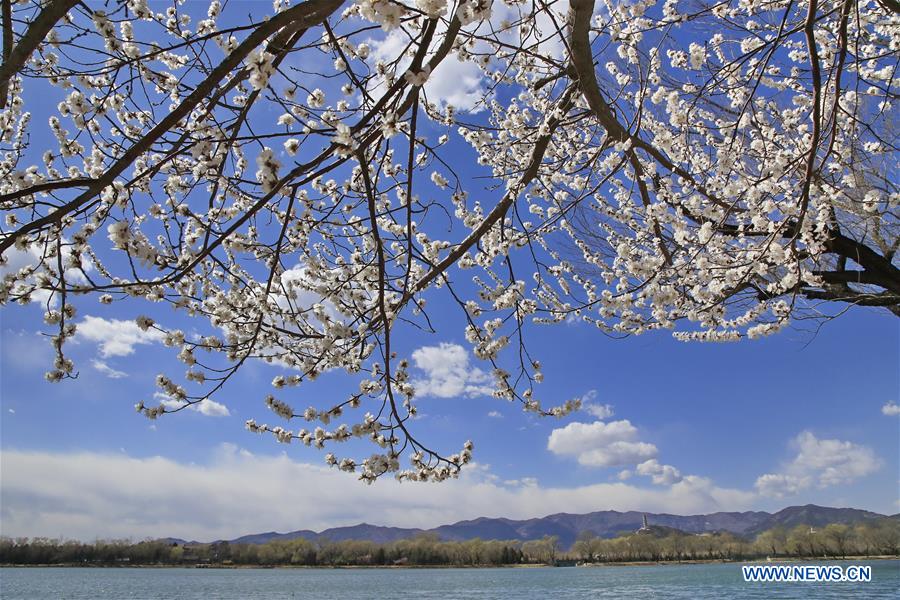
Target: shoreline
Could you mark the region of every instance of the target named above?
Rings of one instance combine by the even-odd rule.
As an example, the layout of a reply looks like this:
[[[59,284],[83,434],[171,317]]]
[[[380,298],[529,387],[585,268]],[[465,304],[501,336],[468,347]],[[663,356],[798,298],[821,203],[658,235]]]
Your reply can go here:
[[[857,562],[891,560],[900,560],[900,555],[872,555],[874,556],[820,557],[779,557],[770,559],[760,558],[744,560],[720,559],[689,559],[678,561],[623,561],[584,563],[562,566],[543,564],[467,565],[243,565],[212,563],[188,564],[135,564],[113,563],[65,563],[43,564],[22,564],[0,563],[0,568],[128,568],[151,569],[214,569],[218,570],[249,569],[311,569],[334,570],[403,569],[521,569],[544,568],[567,568],[572,567],[583,568],[677,566],[725,563],[738,564],[797,563],[804,562]]]
[[[860,562],[878,560],[900,560],[900,555],[891,555],[851,556],[842,557],[787,557],[740,559],[688,559],[677,561],[620,561],[585,563],[580,563],[575,566],[585,568],[627,566],[656,566],[727,563],[734,564],[760,564],[783,563],[820,562]]]

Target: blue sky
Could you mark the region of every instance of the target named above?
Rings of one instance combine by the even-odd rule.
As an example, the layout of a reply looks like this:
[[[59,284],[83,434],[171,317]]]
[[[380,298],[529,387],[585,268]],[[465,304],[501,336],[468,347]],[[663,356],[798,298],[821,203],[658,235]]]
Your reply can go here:
[[[534,517],[553,513],[616,509],[686,514],[724,510],[771,510],[808,502],[894,513],[900,511],[900,418],[897,407],[900,340],[896,317],[877,309],[853,309],[829,323],[802,322],[774,337],[732,344],[681,343],[664,331],[617,341],[581,323],[527,327],[529,349],[545,366],[540,396],[546,407],[582,397],[586,408],[562,419],[537,418],[485,393],[491,365],[477,361],[465,346],[462,316],[441,291],[428,294],[429,315],[438,328],[434,335],[399,328],[394,349],[411,360],[413,377],[423,391],[414,431],[436,448],[454,453],[467,438],[475,442],[475,462],[459,480],[441,484],[401,484],[388,480],[367,486],[324,465],[324,452],[252,434],[243,427],[247,418],[283,425],[262,403],[273,377],[284,371],[261,362],[250,362],[204,411],[186,411],[151,421],[134,412],[135,402],[156,403],[154,377],[161,372],[178,377],[184,369],[171,350],[133,324],[138,314],[151,314],[161,325],[195,334],[210,328],[168,309],[127,302],[102,307],[93,297],[77,299],[79,333],[67,349],[79,372],[77,380],[51,385],[42,378],[53,362],[40,304],[4,307],[0,316],[0,534],[81,538],[171,536],[206,540],[268,530],[317,529],[360,522],[427,527],[478,516]],[[331,405],[357,388],[358,379],[339,373],[330,373],[283,396],[296,407]],[[445,73],[432,82],[433,97],[465,97],[450,82],[468,73]],[[46,91],[29,87],[25,101],[33,103]],[[349,445],[357,456],[368,456],[371,448]],[[48,141],[36,127],[34,149]],[[465,276],[456,272],[453,281],[466,288]],[[20,266],[28,258],[20,253],[10,261]],[[424,133],[435,136],[445,131],[433,126]],[[463,154],[461,142],[448,147]]]

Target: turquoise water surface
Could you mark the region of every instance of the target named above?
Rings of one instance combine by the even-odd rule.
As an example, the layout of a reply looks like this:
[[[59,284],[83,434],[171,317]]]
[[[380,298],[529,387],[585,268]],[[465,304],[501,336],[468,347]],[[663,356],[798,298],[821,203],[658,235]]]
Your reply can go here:
[[[830,564],[868,564],[873,566],[872,583],[812,583],[752,584],[743,582],[740,563],[647,566],[572,568],[445,569],[203,569],[179,568],[0,568],[0,597],[4,600],[42,599],[91,600],[133,599],[150,600],[233,600],[306,598],[321,600],[345,600],[408,598],[463,600],[514,598],[531,599],[659,598],[702,599],[751,598],[900,598],[900,561],[872,561],[863,563],[826,563]]]

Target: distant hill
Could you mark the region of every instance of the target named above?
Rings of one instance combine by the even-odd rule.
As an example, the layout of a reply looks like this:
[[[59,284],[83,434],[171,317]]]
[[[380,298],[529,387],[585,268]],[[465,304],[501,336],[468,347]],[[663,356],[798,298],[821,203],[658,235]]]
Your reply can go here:
[[[365,540],[380,543],[387,543],[403,539],[412,538],[427,531],[420,529],[377,526],[365,523],[357,525],[326,529],[321,532],[317,532],[309,530],[299,530],[287,533],[269,532],[245,535],[231,540],[224,540],[230,543],[241,544],[260,544],[278,540],[287,541],[301,538],[313,541],[326,541]]]
[[[809,505],[788,507],[774,514],[760,526],[751,528],[746,532],[753,535],[776,526],[782,526],[786,528],[791,528],[797,525],[808,525],[816,527],[824,526],[833,523],[852,524],[867,520],[881,518],[885,516],[880,514],[860,509],[823,507],[810,504]]]
[[[410,538],[423,533],[423,529],[389,527],[379,526],[362,523],[358,525],[328,529],[318,534],[318,539],[325,539],[333,541],[358,540],[366,540],[378,543],[387,543],[402,539]]]
[[[275,540],[288,540],[303,538],[312,541],[368,540],[378,543],[386,543],[427,533],[434,534],[444,541],[462,541],[471,539],[526,540],[539,539],[546,535],[558,536],[561,547],[569,548],[582,532],[591,532],[599,537],[612,538],[624,532],[634,532],[641,526],[644,513],[636,511],[598,511],[585,514],[560,513],[539,518],[520,520],[484,517],[441,526],[427,530],[412,528],[385,527],[363,523],[357,525],[327,529],[320,532],[301,530],[285,533],[270,532],[247,535],[228,541],[232,543],[263,543]],[[818,527],[831,523],[851,524],[884,517],[880,514],[860,509],[824,507],[810,504],[803,506],[792,506],[774,513],[759,511],[733,512],[719,512],[702,515],[681,515],[646,513],[651,526],[675,529],[690,533],[719,532],[725,531],[752,537],[762,531],[778,526],[789,528],[802,524]]]
[[[300,530],[287,533],[267,532],[242,536],[233,540],[229,540],[230,543],[259,544],[275,540],[283,540],[287,541],[299,538],[314,539],[319,534],[310,530]]]

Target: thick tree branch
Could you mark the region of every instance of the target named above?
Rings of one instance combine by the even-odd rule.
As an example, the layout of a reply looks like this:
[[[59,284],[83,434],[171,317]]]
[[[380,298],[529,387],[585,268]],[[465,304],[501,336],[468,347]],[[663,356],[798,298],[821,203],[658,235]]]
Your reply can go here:
[[[0,108],[4,108],[8,95],[9,81],[13,75],[22,69],[29,58],[57,22],[72,8],[81,0],[52,0],[45,4],[35,20],[30,23],[25,33],[8,55],[4,52],[4,61],[0,69],[0,96],[3,100],[3,104]],[[8,0],[4,0],[4,50],[7,46],[7,28],[12,35],[11,14],[9,20],[6,19]],[[12,42],[11,36],[9,43],[11,46]]]
[[[829,251],[852,260],[864,268],[872,280],[870,283],[880,286],[900,296],[900,270],[889,260],[883,257],[867,246],[840,233],[832,232],[826,246]]]
[[[2,58],[4,65],[10,61],[13,49],[13,32],[12,17],[11,0],[2,0],[2,31],[3,39]],[[5,109],[7,104],[9,83],[7,78],[0,82],[0,109]]]

